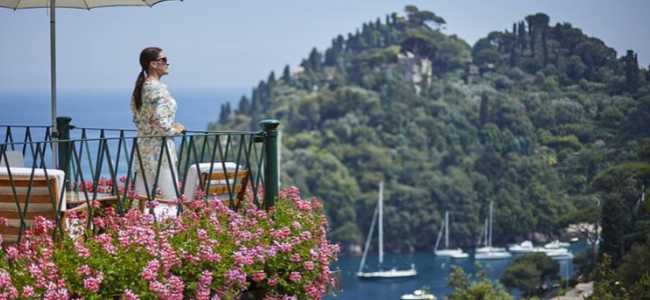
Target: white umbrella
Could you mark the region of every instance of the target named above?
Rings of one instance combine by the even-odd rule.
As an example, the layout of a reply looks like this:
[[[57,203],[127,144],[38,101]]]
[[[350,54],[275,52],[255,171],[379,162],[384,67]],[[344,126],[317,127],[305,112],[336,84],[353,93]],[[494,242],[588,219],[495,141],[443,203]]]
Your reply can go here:
[[[173,0],[0,0],[0,7],[8,8],[12,10],[34,8],[50,8],[50,24],[51,46],[51,114],[53,130],[56,131],[57,104],[56,103],[56,59],[55,16],[56,8],[66,8],[89,9],[102,7],[125,6],[152,6],[160,2],[167,1],[175,1]]]

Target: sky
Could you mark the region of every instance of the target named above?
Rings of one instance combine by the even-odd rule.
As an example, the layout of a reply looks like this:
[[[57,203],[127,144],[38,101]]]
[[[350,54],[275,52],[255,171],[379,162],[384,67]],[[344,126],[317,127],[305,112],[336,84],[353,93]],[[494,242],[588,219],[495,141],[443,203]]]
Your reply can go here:
[[[114,7],[89,10],[57,9],[56,14],[57,90],[131,90],[139,70],[139,53],[144,47],[155,46],[163,48],[170,62],[170,74],[163,79],[171,89],[210,90],[253,87],[273,71],[280,75],[285,65],[295,68],[314,46],[322,52],[337,35],[353,32],[365,22],[382,18],[393,12],[402,12],[406,5],[412,4],[443,17],[448,22],[442,31],[447,34],[456,34],[472,45],[491,31],[511,29],[513,24],[530,14],[544,12],[550,16],[551,24],[568,22],[589,35],[601,39],[621,56],[629,49],[637,51],[640,66],[647,68],[650,63],[650,17],[650,1],[644,0],[446,0],[411,1],[393,0],[187,0],[163,2],[152,7]],[[50,91],[50,25],[48,9],[13,10],[0,8],[0,92]]]

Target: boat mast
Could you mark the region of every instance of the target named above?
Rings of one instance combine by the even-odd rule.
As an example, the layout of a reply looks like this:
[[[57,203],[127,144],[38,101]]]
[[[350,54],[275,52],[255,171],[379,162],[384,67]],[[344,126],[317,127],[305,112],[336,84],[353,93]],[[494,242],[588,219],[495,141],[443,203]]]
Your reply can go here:
[[[373,214],[373,220],[372,218],[370,229],[365,243],[364,250],[361,261],[359,267],[358,273],[362,273],[365,262],[368,252],[370,244],[373,234],[378,214],[379,207],[379,203],[378,203]]]
[[[435,245],[434,251],[437,251],[443,234],[443,232],[445,229],[445,223],[443,222],[439,231],[437,239]]]
[[[490,204],[489,213],[489,245],[487,246],[492,247],[492,238],[493,230],[492,226],[493,220],[493,203],[491,200]]]
[[[488,221],[489,217],[486,217],[484,227],[484,234],[483,232],[484,238],[484,244],[487,248],[489,246],[488,243],[488,230],[489,225]]]
[[[447,210],[445,213],[445,249],[449,249],[449,214]]]
[[[384,254],[383,249],[383,186],[384,184],[382,180],[380,183],[379,198],[378,202],[379,228],[379,261],[380,267],[383,263],[383,258]]]

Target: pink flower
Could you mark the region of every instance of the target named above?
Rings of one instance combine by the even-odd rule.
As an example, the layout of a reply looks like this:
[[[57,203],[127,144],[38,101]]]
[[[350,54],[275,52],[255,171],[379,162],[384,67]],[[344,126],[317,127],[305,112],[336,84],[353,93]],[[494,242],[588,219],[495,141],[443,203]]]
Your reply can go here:
[[[292,223],[293,227],[297,230],[300,230],[301,228],[301,224],[299,222],[293,221]]]
[[[129,289],[126,289],[124,292],[124,298],[127,300],[140,300],[140,298]]]
[[[77,274],[81,276],[89,276],[92,274],[91,269],[88,265],[81,265],[77,270]]]
[[[271,277],[273,278],[268,278],[267,282],[269,286],[273,287],[273,286],[277,285],[277,284],[279,280],[279,278],[277,277]]]
[[[96,292],[99,291],[99,286],[103,278],[103,276],[99,277],[90,277],[86,278],[83,280],[84,288],[92,292]]]
[[[35,296],[34,288],[33,287],[29,285],[25,285],[23,288],[23,291],[22,296],[25,298],[27,298]]]
[[[259,270],[261,271],[255,271],[257,272],[253,273],[252,278],[253,281],[259,282],[265,279],[267,275],[266,274],[263,270]]]
[[[300,272],[291,272],[290,277],[289,275],[289,280],[296,282],[300,281],[302,277]]]
[[[147,281],[151,281],[157,278],[157,273],[160,267],[160,262],[156,259],[152,259],[154,260],[149,261],[147,266],[144,269],[141,274],[142,278]]]
[[[199,278],[198,287],[196,292],[197,300],[209,300],[210,294],[210,288],[212,281],[212,274],[209,270],[204,270],[202,273],[201,277]]]
[[[86,258],[88,258],[90,255],[90,251],[79,241],[75,241],[74,245],[76,253],[77,253],[79,257]]]
[[[20,253],[19,253],[18,249],[14,246],[10,246],[6,251],[7,251],[7,257],[9,260],[13,260],[17,259]]]
[[[311,261],[306,261],[304,264],[305,269],[310,271],[314,269],[314,263]]]
[[[227,281],[232,283],[233,282],[245,283],[246,279],[246,274],[241,270],[237,269],[233,269],[231,270],[227,270],[225,274],[225,276]]]

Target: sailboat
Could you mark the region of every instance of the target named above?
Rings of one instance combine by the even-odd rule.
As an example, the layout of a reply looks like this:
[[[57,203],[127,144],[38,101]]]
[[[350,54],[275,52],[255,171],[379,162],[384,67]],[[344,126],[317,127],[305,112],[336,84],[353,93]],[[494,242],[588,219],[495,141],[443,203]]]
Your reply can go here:
[[[417,272],[413,263],[410,270],[398,270],[395,268],[388,270],[382,270],[371,272],[364,272],[364,268],[370,244],[373,234],[375,225],[378,219],[378,228],[379,234],[378,238],[379,244],[379,262],[380,268],[383,264],[383,258],[384,254],[383,247],[383,182],[380,182],[378,203],[374,212],[369,232],[365,244],[364,250],[357,274],[357,277],[361,279],[392,279],[413,277],[417,276]]]
[[[475,254],[475,259],[478,260],[501,259],[506,259],[512,256],[505,248],[500,248],[492,247],[492,233],[493,211],[493,204],[494,203],[490,202],[489,213],[489,223],[487,218],[486,220],[484,229],[485,231],[485,247],[477,248]]]
[[[453,258],[467,258],[468,254],[463,252],[463,250],[459,248],[455,249],[449,249],[449,213],[447,210],[445,213],[445,219],[437,238],[434,252],[436,256],[447,256]],[[443,233],[445,237],[445,242],[444,249],[438,250],[438,249]]]

